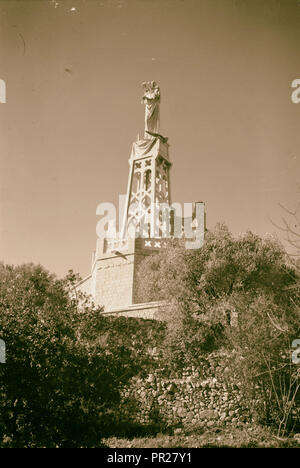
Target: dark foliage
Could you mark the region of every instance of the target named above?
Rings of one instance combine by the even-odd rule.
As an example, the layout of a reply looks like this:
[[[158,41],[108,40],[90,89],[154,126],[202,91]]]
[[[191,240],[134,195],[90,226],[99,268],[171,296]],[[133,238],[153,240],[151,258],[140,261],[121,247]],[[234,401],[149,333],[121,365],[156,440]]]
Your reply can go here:
[[[16,267],[0,265],[0,336],[6,343],[7,363],[0,366],[0,402],[1,406],[0,425],[0,437],[2,447],[92,447],[101,446],[101,438],[113,433],[120,394],[119,390],[143,367],[151,364],[151,357],[146,350],[162,330],[161,325],[133,320],[106,318],[101,315],[101,309],[93,307],[86,298],[75,293],[74,285],[78,278],[71,273],[60,281],[41,267],[30,264]]]

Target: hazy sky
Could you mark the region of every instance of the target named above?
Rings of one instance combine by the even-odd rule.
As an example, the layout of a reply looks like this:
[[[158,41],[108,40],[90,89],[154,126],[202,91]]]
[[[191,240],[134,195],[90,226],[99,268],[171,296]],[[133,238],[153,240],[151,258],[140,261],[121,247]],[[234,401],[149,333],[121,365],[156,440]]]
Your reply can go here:
[[[171,162],[171,193],[173,201],[186,202],[203,200],[206,204],[208,229],[218,221],[225,221],[234,234],[249,229],[263,234],[276,231],[270,220],[279,221],[281,213],[278,202],[294,208],[298,199],[296,186],[300,172],[300,106],[291,102],[291,82],[300,76],[300,2],[292,0],[140,0],[0,1],[0,76],[7,84],[7,104],[0,104],[0,224],[0,259],[9,263],[36,262],[63,276],[70,267],[84,276],[90,272],[91,255],[96,243],[96,206],[101,202],[117,202],[118,195],[126,192],[130,150],[138,132],[143,132],[144,108],[141,103],[141,81],[156,80],[161,88],[161,132],[169,137]]]

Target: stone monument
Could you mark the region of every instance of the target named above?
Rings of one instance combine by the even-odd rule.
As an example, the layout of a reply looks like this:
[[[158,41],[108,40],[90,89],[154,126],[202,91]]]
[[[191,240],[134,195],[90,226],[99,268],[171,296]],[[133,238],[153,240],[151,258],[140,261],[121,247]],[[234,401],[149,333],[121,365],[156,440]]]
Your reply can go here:
[[[171,163],[169,159],[169,148],[168,139],[159,133],[159,114],[160,90],[155,81],[142,83],[144,91],[142,102],[145,106],[145,126],[143,139],[138,139],[133,143],[129,163],[129,173],[123,223],[119,234],[114,238],[98,238],[96,249],[92,261],[91,274],[78,284],[78,288],[86,293],[91,294],[95,303],[104,307],[104,313],[147,318],[158,318],[161,304],[157,302],[147,303],[138,303],[136,289],[136,278],[138,266],[143,258],[160,250],[165,244],[170,235],[169,226],[159,207],[169,207],[171,202],[170,197],[170,173]]]

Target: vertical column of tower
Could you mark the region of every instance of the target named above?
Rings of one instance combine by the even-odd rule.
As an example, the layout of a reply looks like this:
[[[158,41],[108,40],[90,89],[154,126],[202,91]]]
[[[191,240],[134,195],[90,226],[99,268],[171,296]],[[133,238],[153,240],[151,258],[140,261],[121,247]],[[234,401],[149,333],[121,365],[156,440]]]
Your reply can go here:
[[[151,165],[151,201],[150,222],[150,237],[154,237],[155,235],[155,211],[156,195],[156,158],[152,158]]]
[[[127,224],[128,210],[132,188],[132,184],[134,169],[134,162],[130,160],[130,165],[128,181],[127,188],[126,198],[124,214],[122,223],[121,232],[121,237],[123,240],[126,234],[126,228]]]
[[[163,203],[169,205],[170,201],[169,190],[169,169],[171,165],[169,161],[167,139],[158,133],[159,129],[158,121],[159,115],[160,89],[153,80],[152,82],[143,83],[144,90],[143,101],[145,105],[145,138],[134,142],[129,162],[129,173],[123,222],[115,239],[108,237],[98,239],[96,252],[93,258],[91,275],[79,286],[91,291],[95,303],[104,306],[105,312],[128,312],[132,306],[136,304],[137,296],[137,284],[138,266],[145,256],[150,255],[160,248],[161,241],[150,238],[162,236],[164,230],[159,218],[159,204]],[[139,239],[136,237],[147,237],[149,240]],[[134,232],[128,233],[131,226]]]
[[[163,143],[158,137],[153,140],[144,140],[134,143],[130,163],[129,177],[126,200],[126,207],[123,221],[122,234],[123,239],[127,235],[133,235],[133,229],[142,237],[160,237],[162,230],[162,226],[159,219],[162,215],[159,211],[160,205],[168,206],[170,204],[169,189],[169,169],[171,165],[168,159],[168,146],[166,142]]]

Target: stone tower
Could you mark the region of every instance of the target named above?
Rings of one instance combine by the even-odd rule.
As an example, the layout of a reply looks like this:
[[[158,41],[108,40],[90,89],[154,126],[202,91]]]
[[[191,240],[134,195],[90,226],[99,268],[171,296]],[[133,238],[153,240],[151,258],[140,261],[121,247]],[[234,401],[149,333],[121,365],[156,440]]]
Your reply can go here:
[[[78,289],[92,295],[94,302],[104,307],[104,313],[151,318],[159,318],[159,311],[161,304],[157,302],[145,303],[139,303],[137,296],[137,270],[142,259],[164,247],[170,237],[180,237],[188,224],[192,229],[193,221],[197,220],[195,232],[202,232],[199,226],[202,218],[204,231],[204,204],[201,202],[194,204],[195,212],[191,216],[184,219],[180,216],[172,216],[170,193],[170,168],[168,139],[159,133],[159,115],[160,89],[154,81],[143,83],[144,92],[142,102],[145,106],[145,129],[143,139],[138,138],[133,144],[129,162],[129,175],[123,222],[119,233],[109,237],[107,234],[98,238],[96,249],[93,256],[91,274],[78,284]],[[199,248],[201,243],[196,233],[196,246],[193,240],[192,247],[185,248]],[[194,239],[194,233],[190,229],[187,238]],[[201,218],[195,214],[198,210]]]
[[[145,105],[145,129],[144,138],[133,143],[129,164],[129,174],[123,222],[120,233],[113,238],[98,238],[96,250],[93,257],[91,274],[77,285],[79,289],[92,295],[95,303],[104,306],[104,313],[153,318],[158,314],[160,303],[137,303],[136,292],[136,277],[138,265],[143,258],[160,249],[169,235],[168,210],[170,202],[170,183],[169,170],[171,165],[168,150],[169,146],[166,138],[159,134],[159,112],[160,92],[159,88],[155,82],[143,83],[144,91],[142,101]]]
[[[164,237],[169,236],[167,222],[162,211],[163,206],[167,211],[170,204],[170,184],[169,171],[171,164],[169,161],[167,139],[158,133],[159,129],[159,112],[160,92],[159,88],[155,82],[143,83],[144,91],[142,101],[145,105],[145,126],[144,139],[134,142],[129,162],[130,166],[125,210],[122,231],[122,237],[127,235],[134,236],[137,232],[140,237],[147,238]]]
[[[168,228],[166,221],[163,216],[163,207],[168,208],[170,204],[170,183],[169,170],[171,165],[168,154],[168,144],[163,137],[158,136],[156,138],[138,141],[134,143],[131,155],[129,162],[130,166],[126,202],[122,231],[122,238],[129,234],[133,236],[134,232],[138,232],[140,237],[147,238],[145,237],[155,238],[166,237]]]

